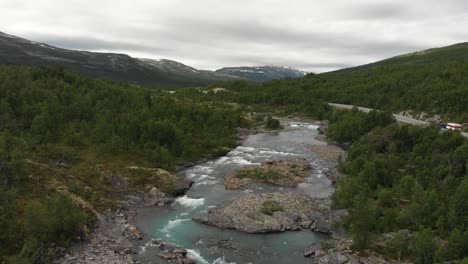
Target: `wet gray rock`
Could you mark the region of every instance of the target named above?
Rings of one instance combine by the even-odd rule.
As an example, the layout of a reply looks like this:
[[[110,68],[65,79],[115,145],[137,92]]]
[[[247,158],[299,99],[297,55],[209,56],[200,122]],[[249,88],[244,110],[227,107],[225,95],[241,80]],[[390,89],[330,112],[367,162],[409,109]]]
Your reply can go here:
[[[320,125],[317,129],[320,135],[321,134],[325,134],[326,132],[327,126],[325,125]]]
[[[167,249],[160,253],[159,256],[163,259],[167,260],[169,262],[167,263],[187,264],[195,264],[195,262],[187,257],[187,250],[182,248],[176,248],[178,247],[175,248]]]
[[[321,243],[313,243],[305,249],[304,250],[304,256],[307,257],[316,256],[318,251],[323,250],[323,247]]]
[[[155,187],[151,187],[149,191],[143,194],[143,198],[142,205],[145,206],[162,206],[168,203],[170,203],[174,201],[174,199],[165,194]]]
[[[312,223],[310,227],[311,231],[322,233],[328,235],[334,235],[339,237],[341,236],[345,236],[345,231],[340,227],[339,223],[348,215],[348,211],[344,209],[339,210],[332,210],[313,212],[311,214]]]
[[[175,196],[177,196],[185,194],[186,191],[192,186],[193,182],[182,176],[175,176],[175,180],[173,182],[173,191],[170,193],[173,194]]]

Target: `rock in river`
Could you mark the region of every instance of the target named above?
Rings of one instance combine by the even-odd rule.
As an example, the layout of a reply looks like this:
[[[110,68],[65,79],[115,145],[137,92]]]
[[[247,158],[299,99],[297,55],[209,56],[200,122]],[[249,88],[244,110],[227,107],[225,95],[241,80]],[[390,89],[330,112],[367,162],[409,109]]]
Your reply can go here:
[[[206,213],[202,213],[194,216],[193,219],[198,222],[226,229],[234,229],[249,233],[256,233],[279,232],[287,230],[299,230],[303,224],[312,221],[312,212],[328,210],[328,206],[326,200],[318,199],[313,199],[305,194],[288,192],[277,192],[275,193],[251,194],[240,197],[221,208],[211,210]],[[265,210],[271,204],[275,205],[276,210]]]

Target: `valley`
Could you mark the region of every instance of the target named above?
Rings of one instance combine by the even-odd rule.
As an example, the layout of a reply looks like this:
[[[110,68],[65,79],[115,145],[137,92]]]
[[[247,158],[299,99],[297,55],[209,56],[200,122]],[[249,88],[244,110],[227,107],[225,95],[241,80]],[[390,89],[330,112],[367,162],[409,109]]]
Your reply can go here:
[[[68,51],[1,33],[0,68],[0,228],[0,262],[5,263],[274,263],[467,263],[468,140],[464,131],[441,130],[439,124],[415,119],[399,113],[416,113],[466,124],[466,43],[400,56],[372,64],[327,73],[287,76],[282,72],[279,80],[271,80],[264,67],[232,67],[219,73],[201,71],[174,61],[139,59],[120,54]],[[233,72],[250,73],[255,77],[236,76]]]

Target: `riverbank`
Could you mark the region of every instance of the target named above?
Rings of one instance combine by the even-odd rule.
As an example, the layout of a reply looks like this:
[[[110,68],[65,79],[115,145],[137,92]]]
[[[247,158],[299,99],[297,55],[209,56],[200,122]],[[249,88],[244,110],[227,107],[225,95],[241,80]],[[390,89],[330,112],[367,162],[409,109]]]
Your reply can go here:
[[[237,128],[236,146],[205,156],[195,161],[187,162],[175,168],[174,175],[163,170],[156,168],[128,167],[127,169],[133,171],[142,170],[146,172],[159,174],[161,170],[165,176],[163,180],[173,182],[178,178],[183,177],[182,181],[175,184],[171,190],[172,195],[165,193],[154,187],[148,186],[146,191],[129,192],[119,203],[118,208],[101,213],[94,211],[96,222],[89,232],[84,240],[75,242],[65,255],[55,260],[54,264],[65,263],[76,264],[87,263],[92,264],[97,263],[122,264],[141,263],[133,258],[144,246],[154,246],[160,249],[160,259],[157,263],[195,263],[192,259],[197,257],[190,256],[185,249],[173,246],[162,241],[154,240],[136,227],[134,220],[139,208],[164,206],[175,201],[176,197],[184,194],[190,187],[192,183],[184,176],[180,175],[183,170],[222,156],[240,144],[251,134],[261,133],[259,129],[249,129]],[[123,178],[112,174],[108,184],[122,186],[126,192],[129,188],[128,182]]]
[[[59,263],[148,263],[140,255],[150,250],[152,258],[157,258],[158,263],[170,263],[174,262],[189,263],[195,259],[199,258],[198,252],[191,250],[185,251],[180,248],[171,247],[172,242],[163,242],[167,239],[164,234],[158,235],[136,228],[142,224],[135,222],[135,217],[138,211],[143,208],[150,210],[160,210],[156,208],[165,208],[195,206],[207,203],[193,192],[203,186],[199,184],[215,181],[211,177],[206,164],[217,164],[223,168],[258,162],[250,159],[257,156],[262,159],[272,155],[285,158],[298,157],[293,153],[287,152],[288,144],[284,142],[286,149],[280,151],[266,148],[261,145],[254,148],[249,147],[252,136],[247,140],[247,136],[244,130],[243,142],[248,146],[243,145],[230,151],[228,155],[202,163],[198,163],[187,171],[179,171],[179,175],[183,173],[196,185],[189,190],[189,195],[177,198],[167,196],[156,190],[129,195],[119,210],[115,212],[109,212],[100,221],[100,225],[90,237],[90,241],[76,246],[72,252]],[[306,125],[297,122],[291,124],[291,127],[281,132],[276,131],[258,134],[253,130],[254,138],[269,138],[276,139],[279,133],[291,134],[302,138],[301,134],[295,135],[300,131],[313,131],[317,126]],[[223,244],[240,243],[241,239],[230,242],[223,242],[213,241],[213,246],[224,254],[242,254],[244,259],[256,258],[248,250],[237,245],[235,250]],[[321,217],[321,220],[311,223],[310,229],[326,234],[331,226],[327,217]],[[164,228],[169,231],[183,223],[190,223],[184,217],[170,218],[168,225]],[[314,241],[313,237],[307,240],[307,231],[289,234],[285,237],[294,236],[304,237],[296,241]],[[254,192],[271,192],[268,188],[264,189],[252,185]],[[308,242],[305,242],[297,257],[303,259],[302,251]],[[219,193],[217,195],[229,200],[230,195]],[[268,139],[264,143],[269,147],[274,141]],[[191,176],[192,173],[200,173],[199,178]],[[205,243],[213,240],[209,238],[202,238]],[[327,171],[322,167],[315,172]],[[311,183],[303,183],[309,186],[316,186]],[[163,240],[157,240],[152,237],[157,237]],[[240,152],[243,158],[238,156]],[[198,263],[206,263],[199,260]],[[154,193],[147,197],[150,192]],[[313,232],[308,232],[313,236]],[[204,247],[208,247],[207,243]],[[193,247],[183,246],[187,248]]]

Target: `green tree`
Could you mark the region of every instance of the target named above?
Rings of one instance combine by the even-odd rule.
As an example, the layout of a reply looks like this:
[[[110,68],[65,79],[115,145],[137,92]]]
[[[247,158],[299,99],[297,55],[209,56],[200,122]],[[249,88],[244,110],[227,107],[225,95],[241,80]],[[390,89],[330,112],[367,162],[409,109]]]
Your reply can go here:
[[[351,218],[350,231],[353,236],[354,246],[357,250],[364,250],[369,248],[371,242],[372,236],[372,230],[376,220],[376,211],[374,202],[366,197],[366,196],[362,194],[354,200],[354,209],[351,214]]]
[[[434,262],[434,257],[436,249],[435,243],[433,239],[434,235],[430,229],[424,229],[414,234],[411,241],[411,248],[414,255],[418,263],[425,264],[430,264]]]

